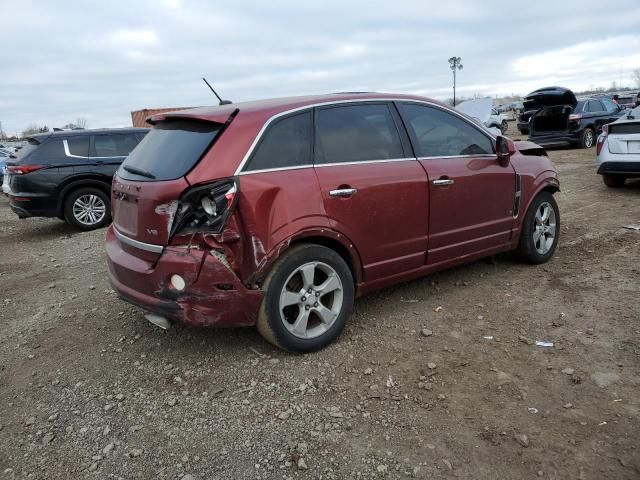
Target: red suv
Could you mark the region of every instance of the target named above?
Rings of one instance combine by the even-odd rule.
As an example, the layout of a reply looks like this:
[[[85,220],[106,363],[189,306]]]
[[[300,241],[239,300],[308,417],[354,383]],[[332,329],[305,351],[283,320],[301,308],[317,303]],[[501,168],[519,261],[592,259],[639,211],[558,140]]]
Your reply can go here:
[[[379,94],[333,94],[257,101],[160,114],[148,120],[154,127],[117,171],[112,188],[113,224],[107,231],[106,244],[111,284],[122,298],[150,312],[146,318],[165,328],[175,321],[195,326],[256,326],[267,340],[290,351],[311,351],[327,345],[339,335],[351,313],[355,297],[383,287],[504,251],[514,250],[529,263],[545,263],[554,253],[559,237],[559,210],[552,194],[559,190],[558,174],[542,147],[494,136],[476,121],[438,102],[415,96]]]

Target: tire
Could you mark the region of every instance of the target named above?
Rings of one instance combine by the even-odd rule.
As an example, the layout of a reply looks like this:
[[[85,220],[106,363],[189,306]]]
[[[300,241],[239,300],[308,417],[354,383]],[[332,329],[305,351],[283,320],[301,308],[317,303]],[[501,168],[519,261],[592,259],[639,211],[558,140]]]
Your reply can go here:
[[[91,187],[85,188],[80,188],[70,193],[66,198],[64,204],[64,217],[67,222],[74,227],[80,230],[87,231],[101,228],[109,224],[111,220],[110,198],[102,189]]]
[[[336,252],[328,248],[313,244],[302,244],[291,248],[273,266],[263,285],[264,296],[258,316],[257,323],[258,330],[265,339],[277,347],[294,352],[309,352],[319,350],[335,340],[339,336],[352,312],[355,295],[355,288],[352,272],[343,258]],[[320,288],[324,285],[325,294]]]
[[[593,129],[589,127],[588,127],[583,130],[583,131],[580,144],[581,148],[590,148],[594,146],[595,144],[595,134]]]
[[[503,121],[500,127],[500,129],[503,135],[506,134],[506,133],[508,129],[508,124],[506,120],[504,121]]]
[[[619,175],[602,175],[603,181],[606,186],[612,188],[619,188],[623,187],[626,181],[626,177]]]
[[[539,264],[547,262],[553,255],[557,247],[560,230],[560,213],[555,199],[551,193],[544,191],[535,197],[528,210],[525,216],[520,236],[519,244],[516,253],[521,259],[532,264]]]

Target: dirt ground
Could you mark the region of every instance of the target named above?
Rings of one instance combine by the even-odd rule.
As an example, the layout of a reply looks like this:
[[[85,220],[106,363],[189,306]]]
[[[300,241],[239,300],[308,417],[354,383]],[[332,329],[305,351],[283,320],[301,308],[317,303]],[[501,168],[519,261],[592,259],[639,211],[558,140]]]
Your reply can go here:
[[[164,332],[146,322],[140,310],[118,300],[107,282],[102,231],[80,234],[56,219],[17,220],[3,196],[0,203],[0,478],[245,479],[365,479],[369,478],[472,479],[640,479],[640,233],[621,226],[640,222],[640,180],[618,190],[607,189],[594,171],[594,149],[550,151],[560,171],[562,192],[557,195],[562,219],[560,247],[553,261],[543,266],[527,266],[504,255],[387,289],[357,301],[355,313],[338,342],[319,353],[301,356],[283,353],[264,342],[254,329],[196,330],[180,327]],[[555,347],[536,346],[538,340],[553,342]]]

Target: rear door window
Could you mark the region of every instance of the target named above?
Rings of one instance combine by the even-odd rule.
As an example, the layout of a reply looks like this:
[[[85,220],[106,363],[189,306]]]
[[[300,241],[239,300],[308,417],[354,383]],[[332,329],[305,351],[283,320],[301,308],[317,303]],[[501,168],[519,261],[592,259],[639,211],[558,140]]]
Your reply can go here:
[[[598,112],[602,112],[604,111],[604,107],[603,107],[601,102],[597,100],[589,100],[587,104],[587,112],[594,113]]]
[[[131,133],[132,134],[116,134],[96,135],[94,138],[95,157],[125,157],[136,147],[138,140],[135,134]]]
[[[189,172],[206,152],[218,134],[222,125],[218,123],[207,122],[195,120],[168,120],[159,123],[150,131],[126,159],[118,172],[119,176],[125,179],[140,181],[159,180],[172,180],[183,176]],[[140,175],[132,172],[137,170],[148,175]],[[131,167],[131,171],[126,170],[126,166]]]
[[[312,164],[312,119],[311,112],[309,111],[278,120],[267,129],[254,153],[248,163],[246,171],[252,171],[268,169],[305,166]]]
[[[466,121],[455,115],[438,108],[423,105],[400,103],[400,109],[419,157],[454,157],[474,155],[485,155],[494,153],[493,140],[487,135]]]
[[[316,112],[316,163],[321,164],[369,161],[404,158],[401,140],[388,104],[376,104],[356,105],[320,108]]]

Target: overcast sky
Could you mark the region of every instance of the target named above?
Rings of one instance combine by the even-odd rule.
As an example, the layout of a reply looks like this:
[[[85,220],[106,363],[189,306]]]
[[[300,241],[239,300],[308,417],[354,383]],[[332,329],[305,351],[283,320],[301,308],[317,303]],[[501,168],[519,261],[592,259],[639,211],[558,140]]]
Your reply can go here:
[[[17,133],[32,123],[60,126],[79,117],[86,117],[89,127],[122,126],[131,125],[130,111],[145,108],[209,105],[215,101],[200,79],[204,74],[224,98],[237,101],[278,96],[356,90],[416,93],[437,98],[450,97],[452,80],[447,58],[461,55],[464,68],[458,79],[459,94],[469,96],[477,93],[490,95],[523,94],[541,86],[560,85],[579,90],[595,86],[609,87],[613,81],[632,87],[631,70],[640,66],[640,0],[618,0],[615,5],[602,1],[444,1],[418,0],[376,1],[324,0],[258,1],[152,0],[54,1],[0,0],[0,119],[5,133]]]

